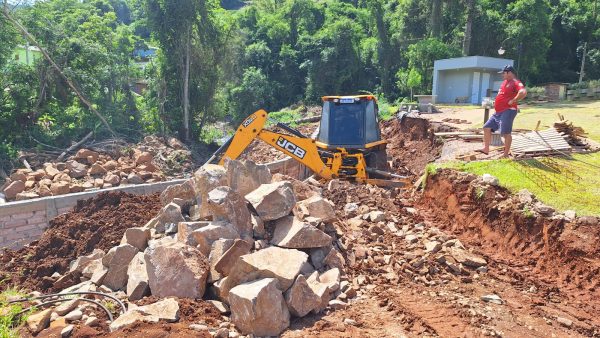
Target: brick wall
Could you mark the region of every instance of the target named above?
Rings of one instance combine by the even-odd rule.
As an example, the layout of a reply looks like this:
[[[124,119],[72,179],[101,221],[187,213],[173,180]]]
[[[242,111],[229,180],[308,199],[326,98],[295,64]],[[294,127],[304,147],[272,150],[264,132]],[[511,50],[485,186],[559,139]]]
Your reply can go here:
[[[186,180],[181,179],[171,181],[147,184],[118,187],[100,190],[90,191],[72,194],[48,197],[29,200],[12,202],[0,205],[0,248],[10,248],[14,249],[19,248],[39,238],[44,231],[48,226],[50,220],[60,214],[68,212],[77,204],[77,201],[92,198],[101,192],[110,191],[122,191],[137,194],[149,194],[162,191],[171,185],[180,184]]]

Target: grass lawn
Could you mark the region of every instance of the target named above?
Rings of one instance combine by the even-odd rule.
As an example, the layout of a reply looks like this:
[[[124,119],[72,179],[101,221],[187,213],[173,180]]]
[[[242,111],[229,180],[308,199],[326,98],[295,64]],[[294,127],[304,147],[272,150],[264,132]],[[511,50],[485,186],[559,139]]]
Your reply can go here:
[[[444,167],[450,167],[480,175],[487,173],[498,177],[500,184],[515,192],[525,188],[536,195],[538,199],[560,211],[569,210],[574,210],[580,215],[600,215],[600,153],[582,155],[580,154],[573,155],[573,159],[555,158],[544,158],[533,160],[500,160],[473,162],[453,162],[440,165]],[[562,114],[575,125],[583,127],[591,139],[600,142],[600,101],[551,103],[535,105],[530,104],[521,108],[521,112],[515,120],[515,128],[531,129],[535,128],[537,121],[541,121],[541,129],[549,129],[558,118],[557,113]],[[475,111],[473,127],[481,124],[479,111]]]
[[[0,294],[0,337],[5,338],[19,338],[18,327],[20,326],[26,321],[28,314],[20,316],[16,315],[23,309],[20,303],[8,304],[7,299],[11,296],[18,296],[22,297],[25,296],[14,289],[9,289]]]
[[[578,215],[600,215],[600,153],[583,155],[577,154],[572,157],[577,160],[560,158],[547,158],[517,161],[511,160],[501,160],[470,162],[465,163],[459,162],[452,162],[442,165],[442,167],[450,167],[460,170],[482,175],[486,173],[496,176],[499,180],[500,184],[513,192],[517,192],[522,189],[526,189],[533,193],[538,199],[560,211],[569,210],[575,210]],[[593,167],[579,161],[584,161],[597,167]]]
[[[541,128],[548,128],[552,127],[554,122],[558,120],[557,112],[561,114],[575,125],[583,128],[588,133],[588,137],[600,142],[600,101],[581,101],[583,102],[550,103],[535,105],[529,105],[522,107],[520,113],[515,120],[514,128],[534,129],[538,120],[541,121]]]

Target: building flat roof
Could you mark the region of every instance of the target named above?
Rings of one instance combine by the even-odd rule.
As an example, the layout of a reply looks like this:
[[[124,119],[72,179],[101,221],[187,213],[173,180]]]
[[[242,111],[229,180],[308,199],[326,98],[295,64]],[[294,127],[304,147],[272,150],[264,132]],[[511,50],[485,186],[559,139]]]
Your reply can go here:
[[[505,65],[514,65],[514,60],[510,59],[497,58],[493,57],[481,56],[470,56],[466,57],[462,57],[446,59],[436,60],[434,63],[434,71],[446,70],[455,69],[470,69],[477,68],[501,70]]]

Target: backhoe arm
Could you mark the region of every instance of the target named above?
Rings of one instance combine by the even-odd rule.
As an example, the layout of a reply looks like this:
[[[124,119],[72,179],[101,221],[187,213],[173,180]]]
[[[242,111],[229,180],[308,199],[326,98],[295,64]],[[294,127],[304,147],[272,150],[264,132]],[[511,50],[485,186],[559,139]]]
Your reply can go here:
[[[225,152],[221,157],[218,163],[219,165],[223,165],[226,158],[232,159],[233,160],[238,158],[263,129],[268,115],[266,111],[261,109],[246,118],[238,128],[232,139],[228,141],[229,145]]]
[[[319,154],[318,149],[314,140],[309,138],[289,135],[274,132],[263,129],[267,120],[268,113],[263,110],[259,110],[245,119],[236,131],[233,137],[220,149],[215,153],[208,163],[210,163],[217,158],[219,158],[218,164],[223,165],[226,158],[234,160],[238,158],[254,139],[259,138],[265,142],[301,163],[323,178],[330,179],[335,176],[329,167],[325,165]],[[224,150],[222,156],[219,154]]]

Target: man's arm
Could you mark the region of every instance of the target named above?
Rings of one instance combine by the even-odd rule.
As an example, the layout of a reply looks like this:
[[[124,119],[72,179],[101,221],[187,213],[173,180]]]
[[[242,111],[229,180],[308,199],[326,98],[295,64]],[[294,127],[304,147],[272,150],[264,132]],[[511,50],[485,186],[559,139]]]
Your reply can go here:
[[[509,105],[514,105],[512,104],[516,103],[526,97],[527,93],[526,89],[524,87],[520,89],[515,97],[508,102]]]

